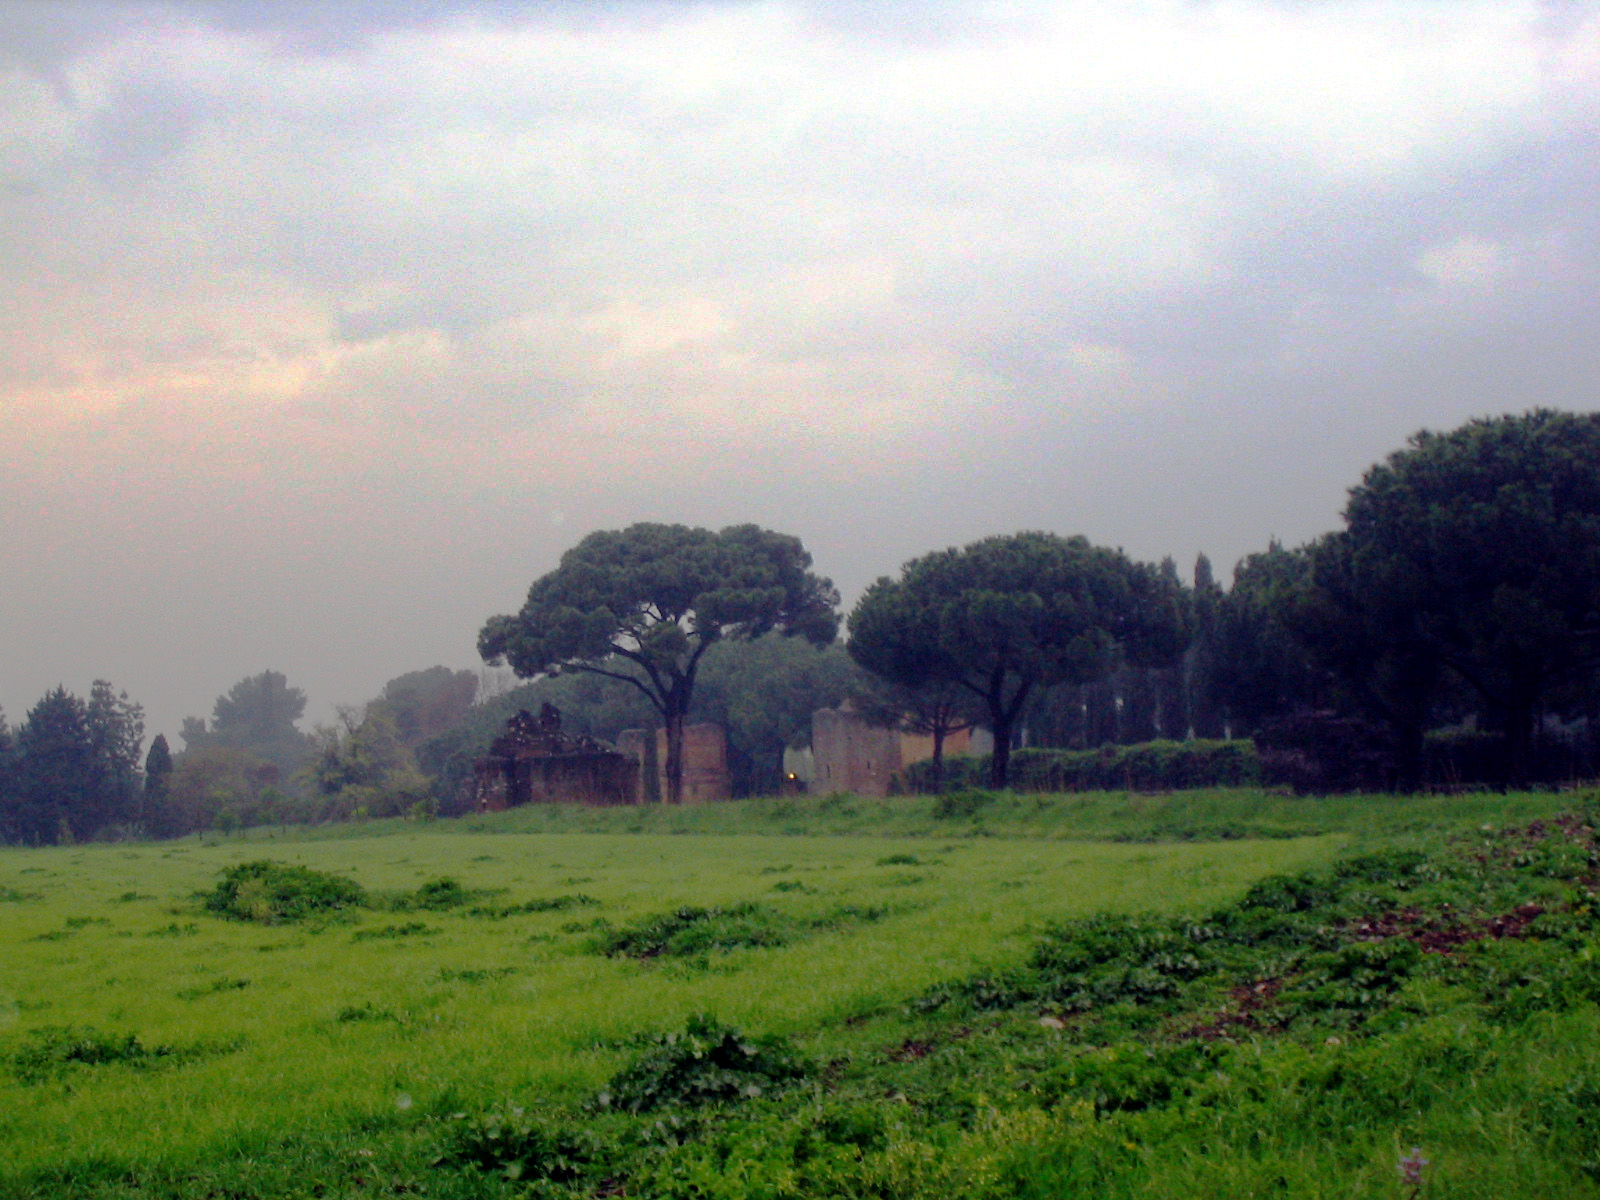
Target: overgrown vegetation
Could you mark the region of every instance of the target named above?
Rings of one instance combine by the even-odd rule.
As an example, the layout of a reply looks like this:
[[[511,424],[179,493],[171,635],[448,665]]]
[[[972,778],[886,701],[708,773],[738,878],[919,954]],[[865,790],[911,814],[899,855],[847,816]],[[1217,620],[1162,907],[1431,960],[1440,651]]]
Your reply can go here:
[[[10,909],[1,947],[40,988],[0,1000],[0,1112],[32,1114],[26,1140],[15,1117],[0,1119],[0,1192],[27,1200],[178,1200],[211,1195],[447,1198],[884,1196],[926,1198],[1340,1196],[1593,1197],[1600,1193],[1599,1079],[1590,1063],[1600,1031],[1600,862],[1593,817],[1583,803],[1536,796],[1429,802],[1234,797],[1235,813],[1260,804],[1259,829],[1315,818],[1338,837],[1126,840],[1136,829],[1212,824],[1222,798],[1042,798],[995,792],[969,816],[936,818],[932,799],[907,800],[934,839],[501,837],[488,857],[481,839],[437,831],[296,845],[311,871],[350,870],[376,912],[412,912],[357,927],[367,938],[315,936],[316,922],[205,921],[185,939],[142,940],[227,859],[227,847],[36,851],[38,902]],[[552,899],[580,880],[617,924],[594,929],[558,904],[482,919],[483,899],[522,886]],[[625,933],[633,952],[686,936],[686,954],[596,956],[605,939]],[[1102,843],[1011,836],[1075,817]],[[804,879],[807,886],[751,903],[748,888]],[[918,880],[893,909],[878,903],[902,879]],[[786,932],[781,945],[741,940],[749,930]],[[867,822],[886,809],[862,800],[848,821]],[[437,907],[398,907],[403,896],[451,898]],[[205,1045],[237,1049],[225,1064],[206,1062]],[[29,940],[70,927],[64,946]],[[138,1004],[137,1037],[119,1014]],[[967,837],[974,820],[999,836]]]
[[[559,1156],[571,1194],[592,1194],[602,1173],[615,1189],[660,1197],[857,1195],[978,1196],[1248,1194],[1293,1170],[1286,1194],[1322,1195],[1339,1175],[1351,1194],[1374,1194],[1385,1167],[1421,1183],[1423,1169],[1459,1185],[1520,1175],[1504,1161],[1459,1166],[1434,1145],[1428,1158],[1389,1148],[1458,1133],[1457,1108],[1466,1077],[1504,1104],[1517,1085],[1496,1059],[1508,1053],[1540,1059],[1534,1093],[1516,1102],[1514,1147],[1544,1146],[1538,1195],[1591,1195],[1600,1177],[1600,1125],[1583,1106],[1600,1095],[1585,1056],[1562,1057],[1570,1045],[1597,1030],[1600,865],[1593,826],[1575,818],[1490,833],[1446,850],[1398,849],[1346,858],[1328,869],[1264,878],[1236,902],[1196,916],[1106,914],[1061,922],[1044,931],[1024,963],[929,989],[912,1006],[925,1020],[914,1036],[834,1061],[822,1082],[791,1098],[745,1079],[769,1050],[703,1018],[661,1038],[598,1099],[603,1110],[679,1114],[645,1127],[591,1127],[581,1163]],[[807,1072],[785,1047],[758,1068],[770,1081],[793,1085]],[[710,1100],[720,1106],[710,1116],[689,1114]],[[572,1111],[550,1119],[572,1129]]]

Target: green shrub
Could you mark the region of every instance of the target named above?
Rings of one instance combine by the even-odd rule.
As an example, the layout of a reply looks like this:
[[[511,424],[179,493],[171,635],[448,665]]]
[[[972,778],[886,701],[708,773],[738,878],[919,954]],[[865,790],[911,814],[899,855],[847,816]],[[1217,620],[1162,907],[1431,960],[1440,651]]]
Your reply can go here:
[[[360,885],[350,880],[306,867],[279,863],[268,860],[256,860],[227,869],[215,888],[204,897],[204,908],[230,918],[268,923],[289,922],[365,904],[366,892]]]
[[[758,1098],[806,1077],[810,1065],[783,1039],[773,1036],[751,1039],[705,1015],[690,1018],[682,1032],[670,1032],[657,1037],[648,1051],[612,1079],[607,1089],[596,1097],[595,1107],[639,1113],[672,1106],[696,1107]]]

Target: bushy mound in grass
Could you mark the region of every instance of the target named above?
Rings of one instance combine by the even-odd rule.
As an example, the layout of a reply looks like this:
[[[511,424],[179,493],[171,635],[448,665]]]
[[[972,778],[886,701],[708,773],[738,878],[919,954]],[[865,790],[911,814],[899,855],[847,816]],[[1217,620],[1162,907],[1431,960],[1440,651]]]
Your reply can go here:
[[[703,1014],[690,1019],[683,1031],[659,1035],[644,1055],[613,1078],[607,1090],[598,1095],[595,1107],[641,1113],[671,1106],[695,1107],[758,1098],[805,1077],[810,1067],[783,1038],[772,1036],[749,1038]]]
[[[263,860],[255,860],[227,869],[213,890],[204,897],[204,908],[225,917],[271,924],[295,921],[362,905],[366,902],[366,890],[353,881],[306,867]]]

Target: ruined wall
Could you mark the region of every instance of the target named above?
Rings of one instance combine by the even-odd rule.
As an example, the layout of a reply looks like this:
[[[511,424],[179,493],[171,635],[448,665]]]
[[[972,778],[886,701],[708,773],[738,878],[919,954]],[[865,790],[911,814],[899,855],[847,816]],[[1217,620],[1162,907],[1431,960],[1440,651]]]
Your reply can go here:
[[[902,768],[900,736],[896,731],[870,726],[855,713],[847,709],[820,709],[813,714],[812,747],[814,762],[811,791],[823,794],[845,792],[865,796],[883,796],[888,794],[890,781]]]
[[[886,796],[895,776],[906,766],[933,757],[932,735],[909,734],[871,726],[847,706],[839,709],[822,709],[814,713],[812,731],[813,766],[808,790],[816,793],[846,792],[866,796]],[[943,750],[946,758],[972,753],[972,734],[968,730],[946,736]]]
[[[698,803],[730,799],[731,783],[728,767],[726,734],[721,726],[710,724],[684,726],[684,733],[681,799],[683,803]],[[641,764],[636,792],[636,803],[664,802],[668,794],[665,771],[667,753],[665,729],[657,729],[653,738],[645,730],[625,730],[617,736],[618,750]]]
[[[473,807],[480,811],[495,811],[530,803],[581,803],[599,805],[629,804],[637,802],[639,768],[636,761],[589,737],[563,733],[558,710],[547,703],[537,717],[523,710],[508,720],[503,734],[490,745],[489,753],[475,764],[471,783]]]

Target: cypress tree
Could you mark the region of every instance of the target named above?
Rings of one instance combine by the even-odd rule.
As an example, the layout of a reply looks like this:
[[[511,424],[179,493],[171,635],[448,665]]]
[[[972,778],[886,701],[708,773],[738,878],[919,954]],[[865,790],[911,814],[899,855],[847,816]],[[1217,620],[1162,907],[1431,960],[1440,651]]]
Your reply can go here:
[[[141,824],[159,828],[165,824],[166,809],[170,801],[171,779],[173,764],[168,744],[164,734],[157,734],[152,741],[145,760],[142,802],[139,818]]]

